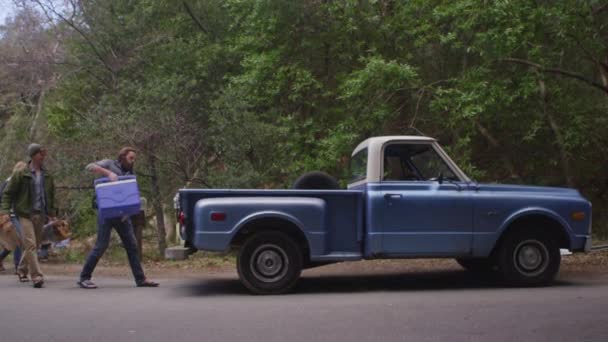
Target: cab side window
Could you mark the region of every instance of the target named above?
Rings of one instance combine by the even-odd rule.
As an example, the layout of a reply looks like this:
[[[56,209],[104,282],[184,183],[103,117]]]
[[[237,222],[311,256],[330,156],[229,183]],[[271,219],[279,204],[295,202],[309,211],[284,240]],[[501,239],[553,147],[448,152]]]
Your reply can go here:
[[[419,178],[407,163],[404,163],[405,160],[399,157],[395,156],[385,156],[384,161],[384,180],[400,181],[411,180],[419,180]]]
[[[433,148],[431,144],[419,143],[421,144],[392,144],[385,147],[383,159],[383,180],[388,181],[426,181],[438,179],[440,177],[453,180],[459,180]]]

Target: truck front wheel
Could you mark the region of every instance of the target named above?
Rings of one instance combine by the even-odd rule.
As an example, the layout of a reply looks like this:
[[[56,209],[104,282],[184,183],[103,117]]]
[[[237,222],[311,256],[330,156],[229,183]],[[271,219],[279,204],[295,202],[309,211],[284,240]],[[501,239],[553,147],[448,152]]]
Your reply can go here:
[[[520,230],[507,235],[501,246],[498,255],[498,265],[500,271],[507,282],[517,286],[541,286],[546,285],[553,280],[559,269],[561,258],[559,247],[555,240],[548,234],[541,231],[533,230]]]
[[[263,232],[256,233],[247,239],[241,248],[237,257],[237,268],[240,280],[249,290],[256,294],[279,294],[287,292],[295,285],[301,273],[303,262],[302,254],[300,246],[290,237],[284,233],[276,232]]]

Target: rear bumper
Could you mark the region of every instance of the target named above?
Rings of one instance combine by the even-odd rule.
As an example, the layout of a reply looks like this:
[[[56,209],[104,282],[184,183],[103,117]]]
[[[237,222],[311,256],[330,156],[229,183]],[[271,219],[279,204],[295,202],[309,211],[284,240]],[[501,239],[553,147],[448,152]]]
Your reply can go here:
[[[591,251],[592,243],[592,237],[590,236],[589,235],[586,239],[584,247],[584,252],[586,253]]]

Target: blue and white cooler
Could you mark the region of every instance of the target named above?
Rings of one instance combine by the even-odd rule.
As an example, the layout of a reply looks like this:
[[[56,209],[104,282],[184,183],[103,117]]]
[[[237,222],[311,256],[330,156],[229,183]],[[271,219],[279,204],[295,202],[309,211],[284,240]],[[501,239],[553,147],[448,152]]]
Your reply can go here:
[[[100,178],[95,180],[95,189],[97,201],[98,213],[99,220],[104,220],[113,218],[117,218],[134,215],[139,213],[141,209],[141,201],[137,182],[135,176],[119,176],[119,180],[113,182],[107,177]]]

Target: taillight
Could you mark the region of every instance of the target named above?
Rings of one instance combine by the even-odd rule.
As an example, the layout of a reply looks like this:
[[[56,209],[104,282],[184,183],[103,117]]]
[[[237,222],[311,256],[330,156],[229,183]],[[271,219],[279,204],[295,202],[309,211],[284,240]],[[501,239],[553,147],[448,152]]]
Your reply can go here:
[[[180,224],[180,225],[185,226],[185,215],[183,211],[180,211],[178,219]]]

